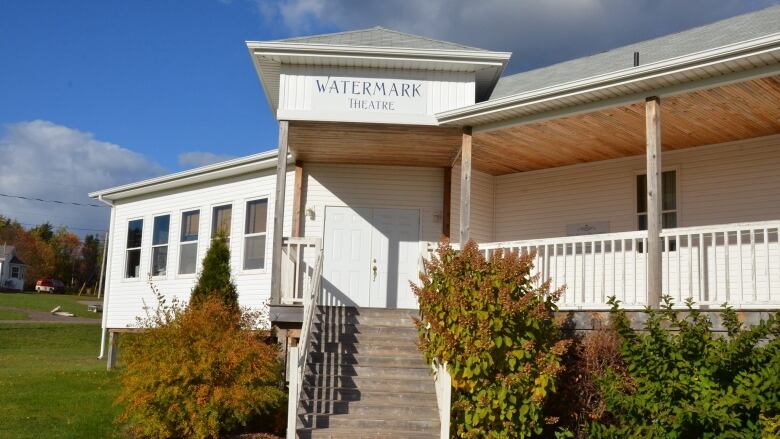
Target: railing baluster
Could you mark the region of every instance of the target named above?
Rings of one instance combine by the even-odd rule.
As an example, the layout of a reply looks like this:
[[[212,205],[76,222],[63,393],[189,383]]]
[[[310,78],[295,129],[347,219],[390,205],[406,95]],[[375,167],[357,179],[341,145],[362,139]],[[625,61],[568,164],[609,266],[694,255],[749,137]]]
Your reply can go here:
[[[697,303],[703,303],[706,294],[704,290],[705,282],[705,272],[704,251],[705,247],[704,234],[699,232],[699,280],[699,295]]]
[[[600,302],[603,303],[605,302],[606,286],[606,241],[602,240],[601,243],[602,263],[601,267],[602,275]]]
[[[687,234],[686,239],[687,237],[688,257],[688,292],[687,297],[693,297],[693,234]]]
[[[756,267],[756,261],[755,238],[755,234],[752,228],[748,230],[750,234],[751,256],[751,277],[753,292],[753,300],[754,304],[758,299],[757,284],[756,276],[757,278]]]
[[[633,262],[633,300],[634,304],[637,304],[638,295],[637,288],[637,260],[638,256],[637,245],[637,239],[635,238],[631,240],[632,244]]]
[[[676,248],[677,258],[677,296],[676,300],[679,302],[682,302],[682,277],[681,264],[682,244],[681,235],[675,235]]]
[[[586,243],[582,241],[581,246],[582,253],[581,262],[582,265],[581,270],[582,293],[581,297],[582,303],[587,303],[586,294],[586,262]]]
[[[766,284],[767,296],[767,301],[771,296],[771,288],[770,267],[770,263],[769,238],[769,229],[764,227],[764,240],[766,260],[765,265]]]
[[[669,250],[670,249],[669,244],[669,236],[664,236],[664,245],[663,254],[665,255],[666,263],[666,271],[665,276],[662,271],[662,278],[665,282],[666,286],[666,290],[663,294],[671,295],[670,282],[671,282],[670,261],[671,254]]]
[[[553,258],[554,264],[552,269],[553,275],[553,283],[552,287],[554,291],[558,289],[558,256],[557,254],[558,244],[553,243]]]
[[[742,237],[742,230],[738,229],[737,232],[737,242],[739,257],[739,270],[740,292],[740,302],[741,304],[745,302],[744,294],[743,263]]]
[[[712,232],[711,234],[713,254],[713,266],[710,270],[713,272],[714,284],[714,293],[709,295],[708,300],[712,302],[717,303],[718,297],[718,272],[719,274],[718,265],[717,238],[716,232]]]
[[[727,230],[724,233],[724,250],[725,284],[725,300],[727,303],[730,299],[731,292],[730,277],[730,263],[729,256],[730,238],[730,234]]]

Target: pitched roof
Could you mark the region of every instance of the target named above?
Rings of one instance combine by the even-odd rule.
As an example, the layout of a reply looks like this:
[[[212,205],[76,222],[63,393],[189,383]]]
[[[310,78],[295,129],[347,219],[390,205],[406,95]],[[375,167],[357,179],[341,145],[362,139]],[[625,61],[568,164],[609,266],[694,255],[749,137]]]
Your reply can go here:
[[[13,256],[15,252],[15,247],[12,245],[8,245],[2,244],[4,245],[0,245],[0,260],[5,260]]]
[[[377,26],[373,28],[319,35],[289,38],[277,41],[284,42],[306,44],[336,45],[397,48],[461,51],[486,51],[488,50],[463,45],[405,33]]]
[[[753,39],[780,32],[780,4],[761,10],[712,23],[707,25],[614,49],[602,53],[500,78],[490,98],[495,99],[566,83],[631,68],[633,67],[634,52],[638,50],[640,65],[662,61]]]

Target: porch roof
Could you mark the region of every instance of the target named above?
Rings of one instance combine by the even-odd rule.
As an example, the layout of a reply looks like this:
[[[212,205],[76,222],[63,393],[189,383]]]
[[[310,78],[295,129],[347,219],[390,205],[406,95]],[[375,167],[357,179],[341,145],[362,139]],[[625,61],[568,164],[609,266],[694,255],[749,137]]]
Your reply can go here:
[[[645,154],[645,124],[644,101],[639,101],[540,121],[489,127],[474,125],[472,161],[474,169],[494,175],[521,172]],[[670,150],[758,137],[780,133],[780,74],[702,89],[697,89],[663,99],[661,107],[663,149]],[[461,146],[461,128],[347,123],[291,122],[289,145],[295,159],[312,162],[447,167],[453,165]]]

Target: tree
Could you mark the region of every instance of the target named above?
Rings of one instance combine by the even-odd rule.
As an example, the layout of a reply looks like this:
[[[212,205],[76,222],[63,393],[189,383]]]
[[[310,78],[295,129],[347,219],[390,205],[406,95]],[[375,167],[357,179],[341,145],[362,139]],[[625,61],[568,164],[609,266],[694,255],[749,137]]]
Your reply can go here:
[[[235,284],[232,282],[230,262],[230,252],[227,243],[227,239],[222,233],[213,239],[210,247],[204,259],[202,269],[196,285],[193,290],[190,301],[192,305],[197,306],[202,303],[209,297],[218,297],[221,302],[227,306],[234,309],[238,309],[238,296]]]
[[[30,229],[30,233],[35,235],[42,239],[43,241],[48,242],[52,240],[54,236],[54,232],[53,227],[49,222],[44,222],[46,223],[41,224]]]

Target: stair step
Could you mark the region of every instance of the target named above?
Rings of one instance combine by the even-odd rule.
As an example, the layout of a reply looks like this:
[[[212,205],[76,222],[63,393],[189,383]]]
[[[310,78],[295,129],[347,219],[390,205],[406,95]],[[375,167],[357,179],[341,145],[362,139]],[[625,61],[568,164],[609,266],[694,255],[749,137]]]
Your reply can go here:
[[[395,344],[388,343],[374,344],[329,342],[321,343],[312,343],[312,347],[315,352],[332,353],[357,354],[370,354],[392,356],[402,354],[422,356],[416,345],[412,343],[405,343],[397,340]]]
[[[394,430],[380,429],[355,431],[351,429],[339,429],[335,428],[319,429],[303,429],[299,428],[297,431],[299,439],[397,439],[434,439],[438,437],[438,432],[432,433],[423,433],[415,431]]]
[[[318,387],[354,388],[363,391],[409,392],[415,392],[426,393],[434,390],[433,377],[396,379],[390,378],[364,377],[340,376],[313,376],[309,375],[304,378],[304,385]]]
[[[428,403],[415,405],[405,404],[401,405],[393,403],[389,403],[378,401],[373,402],[369,401],[318,401],[306,400],[301,406],[302,414],[347,414],[365,417],[370,417],[377,418],[377,416],[392,418],[402,417],[407,418],[434,419],[438,417],[438,409],[437,405]]]
[[[312,415],[308,419],[300,421],[300,427],[332,428],[341,428],[350,429],[354,431],[368,429],[376,430],[380,429],[395,430],[403,430],[422,433],[434,433],[439,431],[439,424],[438,419],[434,418],[430,419],[387,419],[383,417],[379,418],[365,418],[348,415]]]
[[[367,377],[394,378],[432,378],[432,372],[430,366],[409,368],[410,367],[389,367],[367,366],[336,364],[308,363],[305,374],[322,374],[346,376]]]
[[[313,333],[310,339],[313,343],[333,343],[379,345],[397,345],[402,344],[416,347],[419,338],[415,330],[407,332],[387,332],[371,334],[360,333],[346,334],[333,334]]]
[[[376,403],[401,404],[423,405],[430,404],[436,405],[436,394],[432,383],[430,392],[400,392],[374,391],[363,390],[351,388],[315,388],[303,385],[302,394],[304,401],[356,401]]]
[[[315,322],[313,324],[313,339],[317,339],[324,336],[330,339],[337,336],[341,337],[347,335],[381,337],[394,337],[412,340],[417,340],[417,329],[413,326],[383,326],[379,325],[367,326],[351,324],[337,325]]]
[[[387,356],[360,354],[349,354],[310,352],[308,356],[308,363],[312,363],[351,365],[389,367],[429,368],[420,353],[398,353],[397,355]]]

